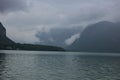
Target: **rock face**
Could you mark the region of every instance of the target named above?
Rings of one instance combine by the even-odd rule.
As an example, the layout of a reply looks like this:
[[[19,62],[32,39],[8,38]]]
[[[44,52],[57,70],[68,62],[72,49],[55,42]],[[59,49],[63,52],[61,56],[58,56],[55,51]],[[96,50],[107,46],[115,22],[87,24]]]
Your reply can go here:
[[[13,41],[9,39],[6,35],[6,30],[4,26],[3,26],[1,22],[0,23],[0,43],[10,43],[8,44],[15,43]]]
[[[100,22],[89,26],[81,33],[81,37],[68,48],[71,50],[78,51],[95,52],[120,52],[120,25],[119,23],[115,23],[104,21],[102,22]]]
[[[0,23],[0,39],[2,39],[6,37],[6,30],[3,26],[1,22]]]

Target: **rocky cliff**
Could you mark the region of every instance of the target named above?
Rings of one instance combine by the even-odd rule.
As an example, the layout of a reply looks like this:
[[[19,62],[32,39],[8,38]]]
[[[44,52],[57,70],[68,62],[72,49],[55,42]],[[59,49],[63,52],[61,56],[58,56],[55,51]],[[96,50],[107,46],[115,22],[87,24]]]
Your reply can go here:
[[[0,43],[4,43],[13,44],[14,42],[6,36],[6,30],[4,26],[3,26],[1,22],[0,23]]]
[[[6,30],[3,26],[1,22],[0,23],[0,39],[2,39],[6,37]]]

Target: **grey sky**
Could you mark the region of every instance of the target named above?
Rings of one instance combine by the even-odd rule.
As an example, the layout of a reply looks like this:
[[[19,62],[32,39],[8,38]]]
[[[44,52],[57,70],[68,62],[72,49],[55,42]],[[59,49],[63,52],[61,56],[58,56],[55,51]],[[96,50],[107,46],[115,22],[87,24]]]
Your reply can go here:
[[[2,13],[8,12],[20,10],[25,10],[27,8],[28,4],[27,5],[27,0],[26,1],[24,0],[0,0],[0,12],[4,12]]]
[[[0,20],[7,29],[7,34],[9,37],[17,42],[25,42],[32,43],[40,40],[35,36],[38,31],[43,31],[47,32],[50,31],[51,28],[57,28],[74,27],[85,27],[86,25],[100,21],[106,20],[107,21],[119,21],[120,19],[120,4],[119,6],[120,0],[0,0]]]

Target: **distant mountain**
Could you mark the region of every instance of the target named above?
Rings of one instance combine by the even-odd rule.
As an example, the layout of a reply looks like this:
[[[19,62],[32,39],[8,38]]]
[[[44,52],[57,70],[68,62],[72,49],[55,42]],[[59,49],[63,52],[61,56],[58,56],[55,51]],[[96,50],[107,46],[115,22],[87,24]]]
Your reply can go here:
[[[81,34],[80,38],[74,42],[70,47],[69,45],[69,50],[76,51],[95,52],[120,52],[120,23],[115,23],[104,21],[100,22],[99,22],[95,24],[93,24],[87,27]]]
[[[65,51],[63,48],[54,46],[45,45],[41,45],[29,44],[24,44],[16,43],[10,39],[6,36],[6,30],[4,26],[3,27],[2,23],[0,23],[0,50],[29,50],[42,51]]]
[[[73,28],[56,28],[50,29],[50,31],[49,32],[43,31],[45,30],[37,32],[36,36],[40,41],[39,45],[40,44],[47,45],[51,45],[64,47],[68,46],[65,42],[66,40],[70,38],[74,35],[80,33],[83,29],[83,27],[73,27],[75,28],[71,27]]]

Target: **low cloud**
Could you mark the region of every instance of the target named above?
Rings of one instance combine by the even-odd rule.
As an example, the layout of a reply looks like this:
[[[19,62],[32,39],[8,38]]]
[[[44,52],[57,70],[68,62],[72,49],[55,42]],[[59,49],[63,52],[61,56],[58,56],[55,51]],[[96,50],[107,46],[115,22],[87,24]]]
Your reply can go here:
[[[82,27],[78,27],[76,28],[54,28],[49,31],[43,31],[46,29],[44,29],[41,31],[37,32],[36,37],[40,40],[40,44],[44,44],[55,45],[64,47],[68,44],[67,43],[70,44],[71,42],[71,38],[73,41],[73,38],[76,38],[80,35],[75,33],[80,33],[81,32],[83,28]],[[66,41],[66,44],[65,42]]]
[[[30,30],[26,31],[20,30],[16,28],[9,28],[9,31],[7,31],[7,36],[10,38],[14,41],[18,43],[32,43],[39,42],[39,40],[36,36],[35,38],[36,31],[34,30]],[[10,33],[12,34],[9,34]]]
[[[67,45],[71,45],[73,43],[78,39],[80,38],[80,33],[78,33],[71,36],[71,37],[65,40],[65,44]]]

